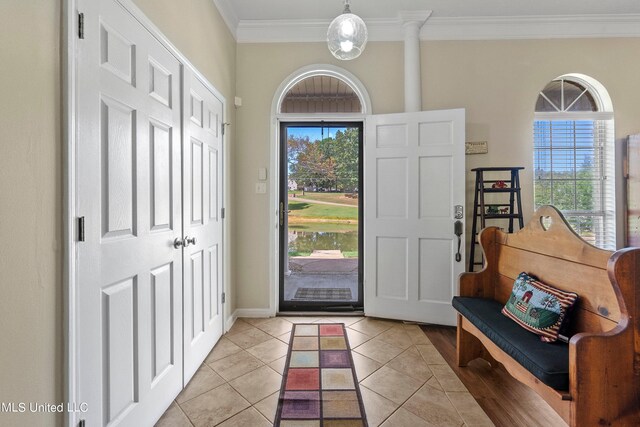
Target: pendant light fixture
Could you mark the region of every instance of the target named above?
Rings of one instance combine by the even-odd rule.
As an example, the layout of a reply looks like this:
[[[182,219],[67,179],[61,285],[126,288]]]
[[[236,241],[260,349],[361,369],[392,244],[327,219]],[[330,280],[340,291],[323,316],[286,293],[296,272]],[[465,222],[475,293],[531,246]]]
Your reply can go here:
[[[358,16],[351,13],[350,6],[350,0],[344,0],[344,12],[334,19],[329,26],[327,34],[327,41],[330,52],[337,58],[341,60],[349,60],[357,58],[364,51],[366,44],[368,35],[367,28],[363,20]]]

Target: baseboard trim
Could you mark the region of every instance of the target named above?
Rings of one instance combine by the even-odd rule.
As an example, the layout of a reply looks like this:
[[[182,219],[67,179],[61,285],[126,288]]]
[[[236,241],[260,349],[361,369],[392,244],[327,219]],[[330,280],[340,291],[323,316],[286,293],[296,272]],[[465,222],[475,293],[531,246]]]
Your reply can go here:
[[[236,319],[243,317],[250,318],[271,317],[275,317],[271,309],[267,308],[256,309],[252,308],[240,308],[236,309],[233,315]]]
[[[224,333],[228,332],[233,326],[238,317],[237,314],[237,310],[225,319],[224,328]]]

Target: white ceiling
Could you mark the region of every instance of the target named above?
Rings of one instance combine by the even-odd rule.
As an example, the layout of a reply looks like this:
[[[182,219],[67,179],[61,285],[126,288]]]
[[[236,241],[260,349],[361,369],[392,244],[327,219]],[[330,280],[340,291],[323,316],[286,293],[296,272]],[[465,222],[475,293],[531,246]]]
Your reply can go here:
[[[466,40],[588,37],[640,37],[640,0],[351,0],[351,10],[363,18],[367,24],[371,41],[402,40],[403,34],[399,12],[430,11],[431,15],[422,29],[420,38],[436,40]],[[213,0],[239,43],[283,42],[318,42],[326,39],[326,29],[330,21],[343,11],[343,0]]]

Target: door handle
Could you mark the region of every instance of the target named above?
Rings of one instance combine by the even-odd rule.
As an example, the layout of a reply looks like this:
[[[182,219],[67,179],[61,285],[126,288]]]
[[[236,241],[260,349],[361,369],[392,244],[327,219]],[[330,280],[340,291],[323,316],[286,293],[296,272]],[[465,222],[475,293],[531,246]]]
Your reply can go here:
[[[185,246],[183,240],[179,238],[175,238],[173,243],[173,247],[176,249],[179,249],[180,247]]]
[[[281,227],[284,226],[284,203],[282,202],[280,202],[279,217],[279,222]]]
[[[178,248],[182,247],[186,248],[191,244],[195,245],[196,243],[196,238],[194,237],[190,238],[187,236],[185,236],[184,239],[176,238],[174,240],[173,245],[175,249],[180,249]]]
[[[463,223],[459,220],[457,220],[454,224],[454,233],[457,237],[458,239],[457,252],[455,256],[456,263],[461,261],[461,255],[460,251],[461,247],[461,236],[463,233]]]

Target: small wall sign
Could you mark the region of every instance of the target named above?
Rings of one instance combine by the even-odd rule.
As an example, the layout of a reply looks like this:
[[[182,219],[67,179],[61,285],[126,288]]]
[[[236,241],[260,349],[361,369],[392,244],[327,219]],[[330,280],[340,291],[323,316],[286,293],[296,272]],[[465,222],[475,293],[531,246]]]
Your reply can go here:
[[[465,154],[484,154],[488,153],[488,142],[486,141],[479,141],[477,142],[465,142]]]

